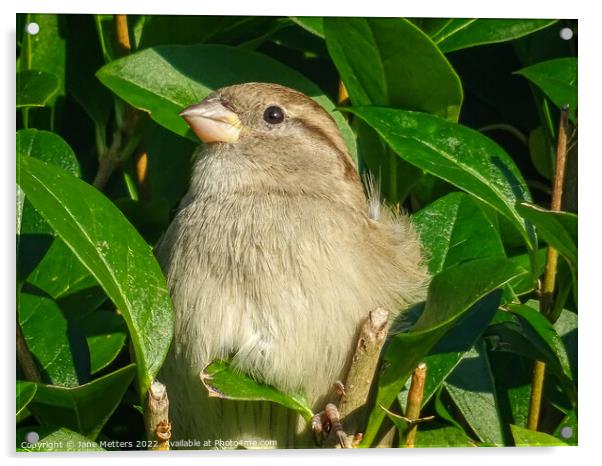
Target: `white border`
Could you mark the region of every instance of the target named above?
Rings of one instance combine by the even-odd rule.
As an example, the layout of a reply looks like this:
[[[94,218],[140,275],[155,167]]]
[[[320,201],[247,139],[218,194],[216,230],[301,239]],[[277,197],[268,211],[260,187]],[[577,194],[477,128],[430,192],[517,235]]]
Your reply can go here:
[[[97,463],[111,459],[146,465],[173,459],[189,464],[209,463],[219,465],[237,462],[266,465],[322,463],[363,464],[373,461],[382,464],[420,463],[428,465],[432,462],[506,466],[510,463],[538,462],[545,465],[587,463],[600,444],[600,364],[598,360],[602,309],[593,296],[598,286],[600,255],[596,245],[600,243],[599,217],[601,196],[596,189],[601,183],[600,144],[599,140],[602,103],[599,89],[602,82],[599,63],[600,17],[593,6],[595,2],[562,1],[530,2],[523,0],[505,0],[501,2],[474,2],[466,0],[402,2],[392,0],[346,1],[305,0],[301,2],[256,0],[231,0],[223,2],[203,0],[122,0],[118,2],[103,1],[59,0],[49,1],[21,0],[17,3],[2,2],[3,71],[0,75],[4,107],[0,114],[4,153],[0,157],[4,177],[0,196],[3,224],[3,279],[0,284],[6,304],[4,311],[5,331],[3,345],[5,374],[2,386],[2,446],[9,463],[16,460],[14,450],[14,293],[14,180],[15,79],[13,75],[15,47],[15,12],[83,13],[269,15],[456,17],[508,17],[579,18],[580,162],[579,176],[580,228],[581,257],[580,278],[580,338],[579,342],[581,383],[579,388],[580,414],[579,422],[580,446],[576,448],[467,449],[317,451],[235,452],[171,452],[167,454],[123,452],[93,456],[84,454],[19,456],[19,465],[55,459],[66,464]]]

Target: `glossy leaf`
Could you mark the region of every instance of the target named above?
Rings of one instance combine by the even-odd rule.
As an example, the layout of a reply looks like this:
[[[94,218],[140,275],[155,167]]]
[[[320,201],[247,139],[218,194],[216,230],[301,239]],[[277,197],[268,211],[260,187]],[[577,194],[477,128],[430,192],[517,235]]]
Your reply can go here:
[[[574,124],[577,120],[577,58],[572,57],[568,58],[558,58],[534,64],[518,71],[515,73],[522,75],[528,79],[543,91],[557,107],[561,108],[565,105],[569,105],[569,117]]]
[[[17,254],[17,270],[19,280],[24,280],[31,274],[50,249],[58,249],[56,257],[62,257],[61,260],[48,259],[47,265],[53,267],[60,262],[61,269],[56,274],[49,275],[50,279],[38,280],[34,279],[33,284],[53,297],[57,297],[53,291],[63,288],[64,283],[79,281],[82,276],[87,273],[72,254],[59,239],[55,239],[53,231],[34,209],[24,195],[18,231]],[[70,146],[57,134],[50,132],[31,128],[19,130],[16,135],[17,158],[24,157],[33,157],[54,165],[76,176],[80,175],[80,168],[76,157]]]
[[[537,284],[537,280],[544,273],[547,251],[545,248],[540,248],[534,255],[536,258],[536,270],[532,271],[531,268],[532,266],[529,254],[522,254],[515,256],[509,257],[516,265],[526,269],[529,273],[513,280],[509,284],[513,291],[517,296],[521,296],[534,290]]]
[[[131,364],[118,370],[79,387],[69,388],[48,385],[38,384],[36,393],[29,407],[36,419],[43,425],[62,425],[94,440],[117,406],[136,373],[135,364]]]
[[[485,335],[491,346],[491,350],[516,354],[527,358],[532,361],[537,360],[545,362],[549,373],[557,377],[568,400],[572,403],[576,403],[576,390],[572,375],[565,362],[561,361],[557,353],[539,333],[527,319],[512,312],[506,312],[498,311]]]
[[[323,39],[325,36],[324,32],[323,17],[304,17],[298,16],[289,18],[303,28],[315,35]]]
[[[574,445],[575,447],[578,443],[578,428],[577,415],[575,410],[571,410],[564,418],[559,424],[553,433],[554,437],[561,439],[569,445]]]
[[[410,330],[393,336],[384,354],[384,368],[379,378],[376,404],[388,408],[401,390],[414,367],[426,356],[440,339],[480,300],[493,291],[502,286],[514,277],[523,274],[525,270],[517,269],[509,260],[496,258],[488,258],[465,262],[449,268],[434,277],[429,287],[428,295],[424,311]],[[374,440],[385,415],[383,410],[375,409],[371,414],[362,445],[369,446]],[[466,281],[466,277],[472,277],[471,281]]]
[[[127,327],[123,318],[114,312],[110,311],[99,310],[88,314],[76,322],[84,335],[89,348],[90,358],[90,370],[92,374],[96,373],[110,364],[119,354],[123,348],[125,343],[127,332]]]
[[[96,189],[58,169],[32,158],[20,157],[18,182],[32,204],[88,269],[122,313],[127,323],[138,365],[139,389],[142,397],[158,371],[170,345],[173,330],[172,306],[163,275],[149,247],[116,207]]]
[[[494,379],[500,413],[500,419],[503,424],[507,439],[510,433],[509,424],[527,427],[533,371],[533,363],[531,359],[513,353],[488,350],[488,357]],[[489,347],[492,343],[489,339],[485,339]],[[499,344],[504,342],[495,342]]]
[[[461,430],[454,426],[440,425],[428,423],[419,427],[416,438],[415,448],[438,448],[461,447],[476,447],[476,443]]]
[[[16,108],[33,107],[43,107],[47,105],[58,92],[60,84],[57,77],[47,72],[30,70],[17,73],[17,89]]]
[[[335,109],[334,105],[316,85],[299,73],[271,58],[252,51],[221,45],[194,45],[190,46],[160,46],[144,50],[106,65],[97,73],[98,78],[117,95],[133,106],[149,113],[156,122],[179,135],[188,137],[197,143],[197,138],[178,114],[183,108],[204,98],[214,90],[229,85],[247,82],[274,82],[297,89],[313,98],[331,113],[338,125],[352,155],[356,155],[355,138],[344,117]]]
[[[27,14],[26,23],[35,22],[39,27],[39,32],[34,35],[24,33],[21,53],[21,57],[19,61],[19,71],[33,70],[40,71],[53,75],[58,81],[58,88],[50,103],[53,104],[54,99],[65,94],[66,37],[63,19],[60,15],[52,14]]]
[[[293,410],[299,413],[305,420],[309,421],[313,415],[312,411],[304,397],[297,395],[286,394],[271,386],[260,384],[250,377],[235,370],[226,361],[216,361],[204,368],[200,375],[201,381],[207,390],[210,397],[215,397],[233,400],[244,400],[269,401],[274,402]]]
[[[451,65],[427,35],[408,20],[395,18],[324,18],[324,29],[327,47],[347,89],[353,105],[387,105],[432,113],[457,122],[463,97],[461,82]]]
[[[545,446],[566,446],[567,444],[555,437],[545,433],[532,430],[513,425],[510,425],[516,447]]]
[[[533,223],[537,229],[538,234],[542,239],[555,248],[575,265],[577,264],[578,219],[577,215],[567,212],[560,212],[550,211],[534,204],[520,203],[516,207],[521,216]]]
[[[34,396],[37,388],[36,384],[28,381],[16,380],[16,417],[19,418],[27,407],[28,404],[30,403]]]
[[[20,452],[92,452],[105,451],[97,443],[78,433],[64,427],[52,427],[29,426],[17,429],[16,436],[16,450]],[[38,439],[34,444],[28,441]]]
[[[489,257],[505,257],[504,248],[496,228],[477,205],[467,194],[456,192],[444,196],[413,215],[412,219],[420,238],[429,259],[429,271],[433,276],[445,268],[455,265],[467,260]]]
[[[537,301],[532,300],[525,305],[508,305],[510,310],[529,324],[531,328],[555,355],[565,376],[569,379],[573,379],[568,356],[562,340],[553,326],[545,316],[538,311],[539,305]],[[530,338],[531,342],[535,339]]]
[[[484,19],[454,19],[446,25],[445,30],[439,30],[434,37],[435,41],[442,51],[446,53],[457,50],[484,44],[496,43],[509,41],[517,38],[522,37],[547,27],[557,22],[557,20],[539,19]]]
[[[62,310],[71,315],[76,315],[95,309],[106,300],[107,296],[96,280],[63,241],[59,238],[55,238],[47,252],[27,278],[28,283],[43,291],[57,301]]]
[[[481,441],[499,446],[504,445],[504,438],[496,392],[491,368],[484,343],[480,341],[463,359],[444,383],[447,390],[454,403],[468,424]]]
[[[69,145],[58,135],[52,132],[30,128],[19,130],[16,135],[16,141],[17,157],[30,156],[54,165],[76,176],[80,175],[80,168],[75,154]]]
[[[421,113],[381,107],[351,107],[346,110],[361,118],[374,128],[400,157],[414,165],[466,191],[497,210],[509,220],[522,235],[529,248],[534,248],[536,241],[532,227],[518,213],[515,206],[519,201],[530,201],[531,197],[522,175],[512,160],[504,150],[491,140],[479,133],[464,126],[448,122],[434,116]]]
[[[26,344],[37,362],[44,381],[57,385],[72,387],[88,381],[90,376],[90,366],[88,349],[84,335],[70,324],[55,301],[47,297],[21,292],[18,301],[18,317]]]
[[[577,314],[566,309],[563,309],[560,313],[557,320],[553,325],[554,328],[562,340],[568,357],[572,373],[577,380],[578,360],[578,318]]]
[[[553,162],[555,154],[553,153],[552,146],[547,143],[546,138],[545,131],[543,126],[539,126],[529,133],[528,143],[531,160],[535,168],[540,175],[549,180],[552,178],[553,172]]]
[[[456,323],[437,343],[430,352],[423,360],[427,365],[428,369],[423,394],[423,407],[437,391],[443,382],[469,352],[477,340],[487,327],[497,309],[500,302],[501,292],[494,292],[476,303],[461,320]],[[409,379],[404,390],[400,392],[398,398],[402,406],[407,406],[407,395],[410,383]]]

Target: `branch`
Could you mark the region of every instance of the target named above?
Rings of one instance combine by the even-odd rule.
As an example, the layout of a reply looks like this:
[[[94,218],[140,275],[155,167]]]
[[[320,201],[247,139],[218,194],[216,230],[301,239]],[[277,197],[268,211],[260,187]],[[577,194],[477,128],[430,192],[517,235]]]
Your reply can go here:
[[[166,386],[158,381],[154,381],[151,385],[147,393],[147,399],[145,413],[145,419],[147,438],[150,442],[149,448],[153,450],[169,450],[169,440],[171,437],[171,425],[169,421],[169,400],[167,394]]]
[[[556,165],[551,204],[551,211],[557,211],[561,210],[567,150],[568,118],[568,104],[562,108],[560,117],[556,155]],[[548,246],[546,265],[540,296],[540,312],[550,320],[553,307],[553,297],[556,279],[558,256],[557,250]],[[527,427],[532,430],[537,430],[539,421],[543,388],[545,376],[545,363],[541,361],[536,361],[533,374],[531,395]]]
[[[113,138],[110,147],[103,152],[99,153],[98,160],[99,166],[93,184],[97,189],[102,190],[108,181],[114,170],[130,157],[136,148],[140,141],[140,132],[137,127],[139,118],[138,112],[133,108],[127,104],[123,103],[124,107],[124,111],[123,121],[117,118],[117,127],[113,134]],[[131,53],[131,44],[129,34],[128,24],[126,15],[114,15],[115,32],[119,55],[125,56]]]
[[[414,447],[418,425],[418,421],[420,418],[420,411],[422,405],[427,368],[426,364],[422,362],[413,371],[411,383],[408,395],[406,411],[405,416],[411,423],[406,436],[406,447],[410,448]]]
[[[389,312],[383,308],[377,308],[369,313],[368,317],[362,327],[358,339],[350,368],[348,372],[342,397],[339,406],[339,412],[347,431],[355,433],[364,427],[365,408],[377,367],[381,350],[388,332],[388,320]]]

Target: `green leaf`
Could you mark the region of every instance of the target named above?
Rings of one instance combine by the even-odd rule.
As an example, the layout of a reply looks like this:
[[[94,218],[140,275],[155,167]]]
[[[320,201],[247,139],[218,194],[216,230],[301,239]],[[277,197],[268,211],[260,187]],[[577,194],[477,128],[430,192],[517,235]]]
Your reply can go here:
[[[449,268],[432,278],[424,311],[411,329],[392,337],[384,354],[384,367],[379,380],[376,404],[388,408],[401,390],[414,367],[427,355],[439,340],[480,300],[493,291],[502,286],[514,277],[525,272],[521,269],[517,269],[509,260],[497,258],[487,258],[466,262]],[[383,409],[375,408],[371,414],[362,445],[367,446],[373,443],[385,415]],[[467,282],[466,277],[472,277]]]
[[[20,291],[18,302],[18,318],[26,344],[39,365],[44,380],[52,384],[72,387],[88,381],[90,376],[90,366],[88,350],[84,336],[78,329],[73,327],[65,317],[55,301],[50,298]]]
[[[439,30],[436,35],[436,42],[442,51],[446,53],[457,50],[484,44],[496,43],[509,41],[517,38],[522,37],[547,27],[557,22],[557,20],[539,19],[473,19],[469,20],[461,19],[453,19],[445,28],[445,30]]]
[[[149,247],[116,207],[96,189],[56,168],[32,158],[22,157],[18,161],[18,182],[32,204],[96,279],[125,318],[133,344],[138,369],[139,391],[142,399],[160,367],[169,347],[173,331],[172,305],[163,275]]]
[[[16,380],[16,417],[18,418],[24,411],[33,398],[35,394],[37,388],[36,384],[28,381]]]
[[[70,315],[75,315],[95,309],[105,301],[107,296],[95,279],[64,242],[59,238],[55,238],[47,252],[27,278],[28,283],[45,292],[57,302],[63,311]]]
[[[467,194],[456,192],[444,196],[413,215],[412,219],[429,258],[429,273],[435,275],[445,268],[468,260],[489,257],[505,257],[504,248],[496,228],[475,202]]]
[[[17,85],[16,104],[16,108],[33,107],[43,107],[49,104],[49,103],[59,90],[60,83],[57,77],[49,73],[35,70],[28,70],[17,73],[16,81]]]
[[[557,438],[545,433],[531,430],[514,425],[510,425],[515,444],[518,447],[541,446],[566,446],[568,445]]]
[[[524,218],[530,221],[537,229],[538,235],[549,245],[558,250],[560,254],[564,255],[573,265],[577,266],[578,216],[572,213],[551,211],[536,205],[522,202],[515,206],[519,214]]]
[[[33,426],[28,426],[17,429],[16,436],[16,450],[19,452],[74,452],[105,451],[97,443],[84,436],[64,427],[57,427],[51,426],[47,427]],[[34,444],[28,440],[39,439]]]
[[[388,105],[435,114],[457,122],[463,98],[461,83],[459,78],[445,57],[427,35],[407,20],[394,18],[324,18],[324,29],[328,50],[339,72],[354,105]]]
[[[473,431],[481,441],[499,446],[504,446],[504,438],[494,381],[484,343],[481,339],[467,354],[444,383],[445,387],[456,406]]]
[[[558,58],[534,64],[515,72],[525,77],[543,91],[558,108],[562,108],[565,105],[569,105],[569,118],[573,123],[577,123],[577,58],[573,57],[566,58]]]
[[[134,107],[149,112],[153,120],[177,134],[187,137],[196,142],[197,140],[182,118],[177,115],[183,108],[204,98],[216,89],[233,84],[248,82],[275,82],[298,90],[313,98],[329,112],[338,124],[352,156],[356,157],[355,137],[343,116],[335,109],[334,105],[318,87],[298,72],[269,57],[247,50],[221,45],[193,45],[191,46],[160,46],[144,50],[106,65],[98,71],[97,76],[112,91]]]
[[[516,209],[516,203],[522,201],[530,201],[531,197],[523,177],[513,161],[504,150],[491,140],[476,131],[461,125],[449,122],[428,114],[381,107],[351,107],[346,109],[366,122],[375,129],[399,156],[410,163],[466,191],[497,210],[509,220],[521,234],[530,249],[535,248],[536,240],[532,226],[521,217]]]
[[[16,135],[17,157],[30,156],[54,165],[70,173],[75,176],[80,176],[80,170],[79,163],[75,154],[70,146],[58,134],[48,131],[31,128],[19,130]]]
[[[552,180],[554,154],[551,145],[547,144],[544,126],[541,125],[529,133],[528,143],[531,160],[538,173],[545,178],[549,180]]]
[[[323,17],[290,17],[290,19],[306,30],[319,37],[324,39],[325,35],[324,32]]]
[[[563,341],[569,359],[572,375],[573,373],[575,379],[577,379],[578,369],[577,364],[578,356],[578,318],[577,314],[566,309],[562,309],[557,320],[553,325],[554,328]]]
[[[577,415],[575,410],[571,410],[564,418],[559,424],[553,433],[554,437],[563,439],[569,445],[578,445],[578,428]]]
[[[119,404],[123,395],[135,376],[135,364],[131,364],[118,370],[79,387],[71,388],[60,387],[51,385],[37,384],[37,391],[29,407],[36,419],[43,425],[61,425],[94,439]]]
[[[557,377],[568,400],[574,405],[577,399],[575,386],[570,368],[566,363],[566,357],[558,355],[545,338],[541,336],[531,323],[524,317],[513,312],[498,311],[486,333],[486,339],[491,343],[491,351],[497,351],[517,354],[533,361],[537,360],[545,362],[549,373]]]
[[[488,351],[488,357],[494,379],[501,421],[504,427],[506,438],[510,435],[509,424],[513,424],[526,427],[528,419],[533,368],[532,360],[513,353],[492,350]]]
[[[27,14],[26,23],[36,22],[39,27],[39,31],[36,35],[24,34],[18,71],[34,70],[52,74],[58,81],[58,88],[50,104],[53,105],[56,97],[65,95],[65,74],[66,52],[66,37],[63,19],[60,15],[52,14]]]
[[[51,246],[55,242],[52,230],[31,205],[23,194],[21,215],[18,219],[17,264],[18,280],[24,280],[36,267]],[[30,156],[54,165],[76,176],[80,174],[79,164],[75,155],[70,146],[59,136],[51,132],[34,129],[20,129],[16,135],[17,158]],[[70,274],[72,268],[66,263],[62,263],[65,267],[61,269],[61,274]],[[77,268],[76,259],[71,255],[71,261]],[[53,286],[63,286],[54,279]],[[52,295],[44,286],[39,286],[43,290]]]
[[[419,427],[416,437],[415,448],[431,448],[454,447],[477,447],[476,443],[460,429],[454,426],[450,426],[433,423],[429,423]]]
[[[480,336],[484,332],[500,304],[500,293],[492,293],[476,303],[443,337],[423,360],[426,364],[428,369],[423,394],[423,407],[437,391],[443,382],[467,354]],[[398,398],[402,406],[406,406],[410,380],[408,380],[404,390],[399,394]]]
[[[269,385],[260,384],[247,375],[233,369],[228,362],[222,361],[215,361],[204,368],[200,375],[201,381],[208,391],[210,397],[216,397],[224,399],[237,400],[245,400],[268,401],[274,402],[299,413],[307,422],[314,415],[306,400],[300,395],[286,394]]]
[[[85,336],[88,345],[90,356],[90,370],[92,374],[96,373],[110,364],[119,354],[124,346],[127,333],[127,327],[123,318],[114,312],[110,311],[99,310],[88,314],[76,321],[77,325],[81,330]]]
[[[564,374],[569,380],[573,380],[573,377],[567,353],[562,340],[548,319],[538,311],[539,302],[532,300],[525,305],[509,305],[508,308],[516,315],[521,317],[531,328],[548,348],[552,351],[561,367]],[[534,341],[534,338],[529,338],[530,341]]]
[[[544,273],[547,251],[545,248],[539,248],[535,254],[537,267],[535,271],[531,271],[531,259],[529,254],[522,254],[510,257],[508,258],[518,266],[522,267],[529,272],[529,274],[518,277],[510,282],[509,285],[517,296],[522,296],[534,290],[537,284],[537,279]]]

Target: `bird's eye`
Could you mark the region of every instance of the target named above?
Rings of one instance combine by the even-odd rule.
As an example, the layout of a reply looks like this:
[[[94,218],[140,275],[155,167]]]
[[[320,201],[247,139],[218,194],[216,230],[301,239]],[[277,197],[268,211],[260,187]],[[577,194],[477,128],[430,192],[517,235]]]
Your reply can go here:
[[[277,124],[281,123],[284,119],[284,112],[280,107],[276,106],[269,106],[265,111],[263,117],[266,122],[272,124]]]

